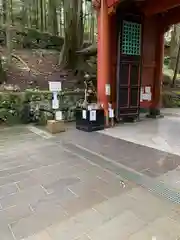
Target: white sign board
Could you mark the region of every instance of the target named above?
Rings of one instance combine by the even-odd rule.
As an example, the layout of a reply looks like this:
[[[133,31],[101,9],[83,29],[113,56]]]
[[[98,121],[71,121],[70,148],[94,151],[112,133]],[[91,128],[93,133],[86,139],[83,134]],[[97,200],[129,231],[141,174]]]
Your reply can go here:
[[[58,92],[62,90],[62,86],[61,82],[49,82],[49,90],[52,92]]]
[[[140,102],[143,102],[143,98],[144,90],[145,89],[141,88],[140,93]]]
[[[144,100],[151,101],[152,97],[151,98],[151,93],[147,93],[145,94],[144,95]]]
[[[57,110],[55,109],[59,109],[59,100],[57,99],[53,99],[52,102],[52,109]]]
[[[114,110],[113,109],[109,109],[109,118],[114,118]]]
[[[59,103],[58,96],[57,92],[53,92],[52,108],[54,109],[58,109],[59,107]]]
[[[147,101],[151,101],[152,99],[151,86],[146,86],[141,88],[140,97],[140,102]]]
[[[82,110],[82,119],[86,119],[87,117],[87,111],[86,110]]]
[[[90,121],[96,121],[96,110],[91,110],[90,113]]]
[[[105,94],[108,96],[110,96],[111,92],[110,84],[106,84],[105,87]]]
[[[63,111],[56,111],[55,115],[55,119],[58,121],[61,121],[63,119],[62,112]]]
[[[150,86],[146,86],[145,89],[145,93],[146,93],[150,94],[151,92],[151,87]]]

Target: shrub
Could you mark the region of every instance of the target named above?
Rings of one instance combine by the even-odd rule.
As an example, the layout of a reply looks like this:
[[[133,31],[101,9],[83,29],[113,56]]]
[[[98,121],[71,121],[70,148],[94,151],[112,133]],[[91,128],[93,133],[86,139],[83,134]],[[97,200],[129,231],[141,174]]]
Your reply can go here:
[[[172,82],[172,80],[171,76],[167,75],[168,74],[163,74],[163,85],[166,86],[170,86]]]
[[[0,92],[0,120],[5,122],[8,124],[24,123],[26,124],[31,122],[35,122],[38,124],[42,125],[46,124],[47,120],[53,118],[54,112],[51,106],[52,98],[52,93],[48,91],[38,91],[26,90],[28,91],[18,93],[6,92]],[[75,119],[75,110],[77,102],[84,96],[82,92],[73,91],[71,92],[59,92],[58,97],[60,102],[60,106],[59,110],[63,111],[64,119],[67,121],[71,121]]]
[[[170,108],[176,107],[180,107],[180,93],[168,91],[166,91],[162,93],[162,103],[163,107]]]

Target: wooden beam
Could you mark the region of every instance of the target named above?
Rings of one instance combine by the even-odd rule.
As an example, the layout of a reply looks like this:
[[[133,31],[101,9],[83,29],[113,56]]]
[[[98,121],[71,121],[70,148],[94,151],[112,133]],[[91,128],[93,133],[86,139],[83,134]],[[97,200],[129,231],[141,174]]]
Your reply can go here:
[[[177,7],[172,9],[165,13],[163,17],[163,24],[166,30],[170,25],[171,25],[175,24],[180,23],[180,6]]]
[[[157,0],[159,1],[155,0],[147,0],[147,2],[143,10],[144,14],[147,16],[148,16],[160,13],[165,12],[173,8],[180,6],[180,0]]]
[[[119,5],[120,0],[107,0],[108,8],[113,7],[115,7],[118,3]],[[122,2],[122,1],[121,0],[121,2]]]

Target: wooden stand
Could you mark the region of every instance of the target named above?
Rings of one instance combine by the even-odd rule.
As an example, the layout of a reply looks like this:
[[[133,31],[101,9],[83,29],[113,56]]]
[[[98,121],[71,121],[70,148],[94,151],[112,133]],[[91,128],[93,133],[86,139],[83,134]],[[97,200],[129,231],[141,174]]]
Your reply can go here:
[[[65,130],[65,126],[64,121],[49,120],[48,122],[47,120],[47,127],[46,127],[48,131],[52,134],[56,134],[62,132],[66,131]]]

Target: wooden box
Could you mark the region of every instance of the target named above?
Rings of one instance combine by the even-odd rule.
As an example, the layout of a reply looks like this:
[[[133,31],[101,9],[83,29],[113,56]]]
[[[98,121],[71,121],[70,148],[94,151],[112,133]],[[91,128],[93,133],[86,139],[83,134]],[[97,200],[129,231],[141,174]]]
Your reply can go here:
[[[64,132],[65,130],[65,126],[64,121],[49,120],[47,121],[47,125],[46,127],[48,131],[52,134],[61,133],[59,132]]]

